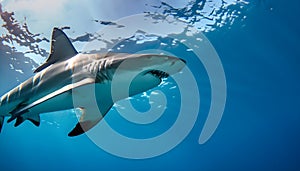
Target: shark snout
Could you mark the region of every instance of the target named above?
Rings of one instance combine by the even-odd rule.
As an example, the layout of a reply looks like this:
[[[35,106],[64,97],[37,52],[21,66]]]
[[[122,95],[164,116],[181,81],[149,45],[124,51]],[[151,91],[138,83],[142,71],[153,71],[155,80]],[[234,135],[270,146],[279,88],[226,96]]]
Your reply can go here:
[[[180,61],[184,63],[185,63],[187,62],[183,59],[177,57],[165,55],[154,55],[146,57],[150,60],[155,60],[159,61],[168,62],[172,61],[173,62]]]
[[[155,70],[162,71],[171,75],[181,71],[185,66],[186,65],[186,61],[183,59],[177,57],[164,55],[155,55],[148,57],[148,61],[144,61],[149,64],[149,68]]]
[[[139,73],[144,72],[142,73],[147,73],[151,71],[161,71],[169,75],[171,75],[181,71],[185,66],[187,62],[183,59],[173,56],[166,55],[150,54],[131,54],[129,55],[123,55],[126,57],[124,57],[120,60],[117,61],[118,65],[114,65],[117,67],[116,68],[126,71],[134,73],[138,72]]]

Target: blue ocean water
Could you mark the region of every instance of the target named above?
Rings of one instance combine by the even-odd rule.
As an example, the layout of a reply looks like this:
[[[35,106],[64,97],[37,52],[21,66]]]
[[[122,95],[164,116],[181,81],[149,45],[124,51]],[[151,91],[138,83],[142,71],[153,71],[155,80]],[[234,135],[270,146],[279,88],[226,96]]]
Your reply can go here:
[[[76,122],[76,118],[71,111],[65,111],[42,115],[42,122],[38,129],[27,121],[15,129],[12,124],[5,124],[0,135],[0,144],[1,158],[0,162],[1,170],[122,170],[299,170],[299,156],[300,152],[299,143],[299,125],[300,117],[298,107],[300,103],[298,98],[300,94],[299,88],[300,84],[299,79],[300,50],[297,46],[299,37],[298,10],[299,2],[289,2],[261,0],[249,3],[242,11],[246,19],[237,19],[232,24],[221,27],[213,26],[214,30],[205,33],[219,55],[225,71],[227,87],[227,97],[225,109],[221,122],[213,136],[204,144],[199,144],[198,139],[204,124],[210,105],[211,98],[208,77],[201,61],[195,60],[192,53],[186,52],[186,47],[180,46],[171,49],[172,53],[182,57],[187,61],[187,65],[194,73],[201,92],[201,104],[199,113],[196,123],[190,133],[180,144],[170,151],[160,156],[148,159],[135,160],[118,157],[106,152],[95,144],[85,135],[70,139],[67,134]],[[170,90],[173,85],[155,88],[166,91],[167,99],[175,98],[169,105],[165,114],[156,123],[141,126],[124,121],[117,113],[115,107],[106,117],[107,122],[112,125],[114,129],[130,137],[141,138],[148,138],[159,134],[169,128],[176,118],[180,102],[178,89]],[[1,95],[20,82],[32,75],[31,66],[36,64],[30,59],[18,60],[19,52],[13,52],[11,56],[7,55],[7,45],[2,43],[0,49],[1,59],[1,84],[0,89]],[[131,100],[139,110],[147,110],[149,106],[147,99],[137,96]],[[10,58],[16,58],[16,63],[27,61],[22,67],[23,74],[12,71]],[[171,50],[158,47],[156,42],[149,42],[135,48],[126,50],[134,52],[144,48],[159,48],[163,50]],[[184,16],[179,9],[175,15]],[[98,135],[103,139],[108,138],[107,135]],[[160,40],[168,44],[168,39]],[[172,83],[171,78],[166,81]],[[1,41],[5,42],[3,36]]]

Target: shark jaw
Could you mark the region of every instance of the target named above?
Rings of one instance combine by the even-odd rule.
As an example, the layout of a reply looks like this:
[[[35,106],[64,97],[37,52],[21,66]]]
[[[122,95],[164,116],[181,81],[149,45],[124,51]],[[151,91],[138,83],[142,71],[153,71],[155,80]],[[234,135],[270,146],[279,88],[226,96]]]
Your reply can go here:
[[[26,120],[33,122],[36,126],[40,126],[40,114],[44,113],[75,108],[80,108],[82,113],[81,117],[73,130],[69,134],[69,136],[77,136],[87,131],[96,125],[103,118],[113,105],[116,100],[120,100],[146,91],[159,85],[163,79],[173,74],[180,72],[185,65],[185,61],[179,58],[166,55],[146,54],[132,54],[118,53],[96,54],[79,54],[75,49],[65,34],[60,30],[54,27],[52,35],[51,53],[45,63],[35,70],[35,75],[1,97],[0,106],[0,132],[3,124],[4,117],[10,115],[9,123],[16,119],[15,127],[21,124]],[[101,115],[97,114],[97,109],[89,104],[91,96],[85,93],[94,84],[96,91],[97,102]],[[79,103],[74,104],[74,96],[78,96],[81,99]]]

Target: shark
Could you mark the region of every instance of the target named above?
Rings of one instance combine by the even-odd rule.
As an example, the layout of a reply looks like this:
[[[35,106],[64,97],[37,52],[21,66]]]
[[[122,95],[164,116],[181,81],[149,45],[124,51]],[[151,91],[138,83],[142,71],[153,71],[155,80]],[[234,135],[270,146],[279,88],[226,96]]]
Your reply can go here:
[[[65,33],[61,29],[54,27],[52,33],[50,51],[49,55],[45,62],[34,70],[34,75],[30,78],[0,97],[0,133],[6,117],[11,117],[6,121],[9,123],[16,120],[14,126],[17,127],[26,120],[31,121],[35,126],[40,126],[40,114],[71,109],[79,109],[81,114],[78,122],[68,134],[70,137],[81,135],[92,128],[104,118],[116,101],[124,99],[146,91],[158,86],[163,79],[179,72],[186,66],[186,60],[177,57],[159,54],[142,54],[114,53],[110,52],[106,53],[78,53]],[[91,100],[92,96],[87,92],[94,87],[94,94],[97,102],[97,106],[91,104]],[[79,99],[75,104],[74,99]],[[113,85],[118,88],[112,89]],[[128,78],[134,76],[132,80]],[[129,91],[125,93],[121,91]],[[129,79],[132,82],[128,83]]]

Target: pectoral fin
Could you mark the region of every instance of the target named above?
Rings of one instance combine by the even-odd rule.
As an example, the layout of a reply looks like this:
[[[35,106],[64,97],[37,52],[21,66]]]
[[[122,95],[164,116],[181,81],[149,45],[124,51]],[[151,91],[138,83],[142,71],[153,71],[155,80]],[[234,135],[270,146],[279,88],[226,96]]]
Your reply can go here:
[[[0,132],[1,132],[4,120],[4,116],[0,116]]]
[[[71,137],[80,135],[86,132],[92,128],[98,123],[99,123],[109,110],[112,106],[112,104],[110,105],[105,107],[105,106],[101,108],[101,114],[97,108],[97,110],[94,108],[90,108],[84,109],[86,108],[80,108],[82,113],[78,123],[77,123],[75,127],[75,128],[67,135]]]
[[[67,135],[71,137],[80,135],[91,129],[93,127],[102,119],[102,116],[97,119],[93,121],[88,121],[78,122],[75,127],[75,128]]]

